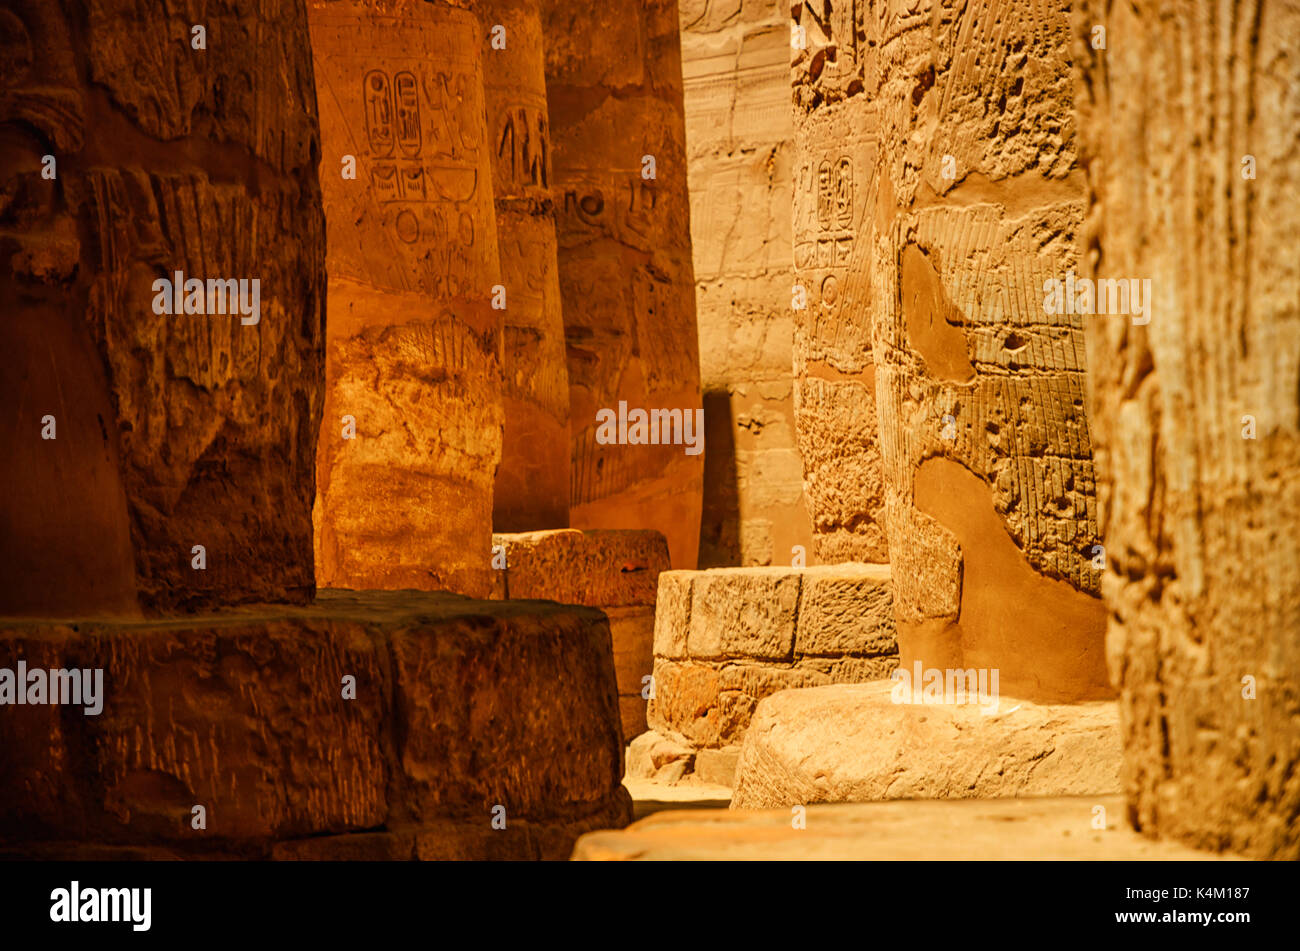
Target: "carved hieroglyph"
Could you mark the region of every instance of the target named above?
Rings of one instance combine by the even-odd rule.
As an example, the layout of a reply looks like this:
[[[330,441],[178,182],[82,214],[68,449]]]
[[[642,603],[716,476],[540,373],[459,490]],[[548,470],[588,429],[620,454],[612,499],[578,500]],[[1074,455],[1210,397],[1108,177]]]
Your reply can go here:
[[[313,462],[322,394],[324,228],[316,166],[319,147],[304,10],[298,2],[272,6],[237,0],[195,17],[186,8],[105,0],[85,4],[46,0],[6,0],[0,9],[0,289],[6,312],[0,335],[0,402],[8,408],[0,425],[4,490],[0,516],[0,614],[166,613],[244,601],[305,600],[312,592],[310,519]],[[189,313],[157,313],[154,281],[176,279],[204,281]],[[207,281],[245,281],[249,316],[217,312]]]
[[[309,9],[322,126],[322,183],[328,227],[329,312],[325,410],[319,450],[316,522],[317,580],[328,587],[447,589],[483,598],[491,592],[492,478],[500,459],[502,422],[500,369],[501,313],[489,304],[499,277],[489,144],[485,127],[479,25],[473,14],[438,2],[313,1]],[[348,177],[349,159],[355,159],[355,178]]]
[[[1104,619],[1091,560],[1097,539],[1091,454],[1084,410],[1082,317],[1044,312],[1042,287],[1075,266],[1074,237],[1083,215],[1082,177],[1076,166],[1067,50],[1069,5],[1062,0],[1023,13],[995,0],[968,4],[840,1],[794,8],[806,44],[794,59],[798,161],[795,185],[795,260],[810,293],[798,341],[800,426],[817,531],[835,530],[818,555],[864,546],[882,556],[881,512],[894,574],[902,664],[1000,668],[1002,692],[1035,700],[1081,699],[1108,695],[1103,646]],[[873,444],[872,412],[878,415],[879,445]]]
[[[797,546],[810,550],[812,534],[804,499],[802,466],[795,435],[792,362],[790,199],[793,153],[790,105],[788,7],[780,0],[743,4],[741,0],[681,0],[680,8],[692,239],[701,362],[709,451],[706,455],[700,551],[701,566],[790,564]]]
[[[1269,1],[1214,9],[1193,0],[1086,5],[1075,17],[1081,131],[1089,172],[1089,228],[1080,241],[1087,277],[1150,281],[1152,305],[1146,325],[1115,317],[1090,317],[1087,336],[1099,497],[1107,562],[1102,588],[1111,616],[1107,653],[1120,692],[1129,817],[1140,830],[1203,847],[1274,858],[1300,858],[1300,403],[1300,268],[1300,154],[1295,117],[1300,111],[1295,65],[1300,56],[1300,4]],[[1098,26],[1110,42],[1097,49]]]
[[[505,291],[503,366],[504,441],[495,486],[494,526],[497,531],[514,532],[567,527],[570,479],[569,388],[557,263],[554,207],[550,191],[550,134],[545,82],[545,55],[538,0],[487,0],[476,5],[484,29],[484,80],[502,280]]]
[[[697,558],[704,454],[686,455],[683,445],[598,444],[596,414],[626,401],[628,409],[698,409],[701,405],[691,252],[677,10],[675,0],[623,0],[593,5],[547,0],[544,17],[561,287],[568,358],[573,456],[570,524],[582,528],[649,528],[666,534],[674,567],[694,567]]]

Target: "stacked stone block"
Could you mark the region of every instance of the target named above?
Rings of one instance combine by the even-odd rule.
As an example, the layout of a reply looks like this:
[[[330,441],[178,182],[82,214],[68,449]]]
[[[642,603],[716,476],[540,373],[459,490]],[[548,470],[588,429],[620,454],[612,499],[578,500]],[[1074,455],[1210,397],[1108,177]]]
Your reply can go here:
[[[889,567],[848,563],[804,568],[751,567],[666,572],[661,576],[656,610],[654,648],[654,695],[647,718],[651,729],[696,750],[732,748],[740,744],[758,701],[779,690],[837,683],[887,679],[897,663]]]
[[[648,684],[653,662],[652,648],[655,625],[655,599],[660,575],[670,567],[665,537],[658,532],[639,530],[564,530],[494,535],[498,597],[544,599],[599,608],[606,614],[611,632],[623,735],[626,741],[645,731]]]

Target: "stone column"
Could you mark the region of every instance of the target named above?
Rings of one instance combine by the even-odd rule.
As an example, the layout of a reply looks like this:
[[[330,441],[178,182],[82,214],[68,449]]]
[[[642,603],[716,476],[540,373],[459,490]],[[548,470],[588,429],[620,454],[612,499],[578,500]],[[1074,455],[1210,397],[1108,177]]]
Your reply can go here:
[[[894,579],[901,667],[998,668],[1002,693],[1032,700],[1075,700],[1109,696],[1094,546],[1098,543],[1091,454],[1084,407],[1082,318],[1045,309],[1042,287],[1075,267],[1074,238],[1085,208],[1071,115],[1068,4],[1061,0],[1021,15],[992,0],[983,0],[954,11],[932,4],[805,4],[796,8],[796,119],[801,155],[795,181],[795,261],[810,283],[800,407],[827,439],[847,440],[849,461],[823,467],[816,443],[804,450],[819,529],[818,495],[848,520],[844,532],[862,557],[884,553],[876,542],[882,509]],[[869,423],[873,388],[879,425],[879,470]]]
[[[793,150],[790,108],[788,6],[780,0],[753,3],[684,0],[680,7],[693,254],[707,435],[700,562],[702,566],[791,564],[800,546],[808,559],[813,537],[804,498],[803,471],[795,434],[792,361],[792,259],[790,213]]]
[[[554,204],[551,197],[550,125],[546,98],[544,46],[538,0],[484,0],[476,6],[482,22],[485,93],[502,281],[505,288],[503,375],[504,434],[501,463],[496,477],[493,525],[499,533],[560,528],[568,526],[570,470],[569,387],[557,262]]]
[[[322,396],[324,224],[316,168],[319,143],[304,9],[297,1],[271,7],[240,0],[192,16],[185,4],[157,10],[121,0],[86,5],[46,0],[11,0],[0,11],[0,263],[0,296],[7,304],[0,336],[3,469],[0,508],[0,614],[62,616],[107,613],[173,613],[249,601],[305,601],[312,593],[311,539],[312,469]]]
[[[483,598],[491,592],[492,485],[501,452],[500,311],[491,307],[492,288],[500,283],[487,131],[484,120],[480,25],[473,14],[437,1],[311,0],[309,13],[322,125],[322,183],[328,227],[329,304],[325,410],[317,466],[316,550],[318,582],[330,587],[446,589]]]
[[[1106,562],[1102,588],[1110,613],[1108,650],[1111,673],[1120,690],[1129,817],[1138,830],[1203,848],[1232,850],[1261,858],[1300,858],[1300,534],[1300,271],[1295,262],[1300,241],[1300,161],[1295,120],[1300,104],[1294,65],[1300,55],[1300,4],[1272,0],[1216,7],[1185,0],[1118,5],[1084,3],[1075,18],[1082,137],[1089,171],[1089,226],[1079,238],[1084,276],[1098,281],[1095,296],[1142,293],[1142,314],[1089,317],[1087,340]]]
[[[790,38],[794,92],[793,253],[796,283],[790,304],[794,315],[794,405],[816,556],[821,562],[888,562],[889,550],[884,513],[884,491],[868,290],[873,191],[878,153],[877,109],[864,93],[862,72],[867,67],[855,33],[869,14],[846,0],[824,4],[793,4]]]
[[[680,409],[694,426],[701,401],[690,242],[680,54],[676,0],[622,0],[596,5],[547,1],[544,23],[547,46],[547,89],[552,127],[560,277],[568,355],[573,453],[571,524],[579,528],[648,528],[666,534],[674,567],[694,567],[697,557],[701,503],[703,454],[688,454],[685,442],[662,444],[606,443],[596,420],[598,411],[625,412]]]

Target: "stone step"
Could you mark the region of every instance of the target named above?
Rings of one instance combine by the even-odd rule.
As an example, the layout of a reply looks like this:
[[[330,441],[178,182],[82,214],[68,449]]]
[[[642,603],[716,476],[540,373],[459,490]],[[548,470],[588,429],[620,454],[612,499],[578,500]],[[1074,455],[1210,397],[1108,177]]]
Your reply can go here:
[[[778,690],[842,682],[857,682],[886,679],[897,664],[889,566],[846,563],[828,566],[719,568],[696,571],[666,571],[660,576],[654,635],[654,697],[648,711],[649,728],[693,747],[714,749],[740,743],[757,702]]]
[[[753,810],[699,809],[656,812],[625,829],[589,833],[578,840],[572,859],[593,861],[746,860],[1214,860],[1226,857],[1144,838],[1123,825],[1124,803],[1120,796],[986,800],[924,800],[808,806],[801,815],[793,809]]]
[[[519,857],[566,852],[563,843],[540,846],[552,828],[578,831],[584,819],[606,826],[630,819],[630,802],[621,784],[623,755],[608,621],[598,609],[532,601],[478,601],[441,593],[323,591],[313,604],[301,607],[247,608],[214,615],[162,621],[0,621],[0,674],[18,667],[103,669],[102,712],[86,716],[82,706],[0,705],[0,848],[33,855],[44,844],[63,842],[263,856],[292,839],[406,829],[425,838],[425,853],[479,858],[516,850]],[[193,806],[205,807],[206,830],[193,829]],[[514,823],[532,828],[530,835],[507,836]],[[355,700],[344,697],[348,677],[355,678]],[[505,819],[506,831],[493,828],[494,814]],[[456,841],[440,831],[460,827]]]
[[[1121,748],[1117,702],[1102,701],[1072,705],[1042,705],[994,696],[981,703],[916,703],[917,698],[900,683],[842,684],[776,693],[760,701],[746,735],[738,765],[733,808],[751,808],[896,799],[987,798],[1116,794],[1120,792]]]
[[[652,674],[655,601],[659,575],[669,568],[669,551],[663,535],[654,530],[592,530],[562,529],[519,533],[493,534],[494,557],[505,556],[505,569],[497,571],[497,597],[541,599],[600,608],[608,615],[612,638],[624,739],[629,740],[646,731],[645,678]]]

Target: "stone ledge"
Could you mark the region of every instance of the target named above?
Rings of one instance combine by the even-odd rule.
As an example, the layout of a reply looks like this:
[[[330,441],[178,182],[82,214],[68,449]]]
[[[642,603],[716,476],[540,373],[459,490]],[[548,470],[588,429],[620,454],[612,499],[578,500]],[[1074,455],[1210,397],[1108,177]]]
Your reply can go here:
[[[862,684],[841,684],[775,693],[761,701],[751,721],[742,748],[733,801],[734,808],[767,808],[782,805],[922,798],[986,798],[1030,796],[1104,795],[1120,793],[1121,749],[1117,703],[1099,702],[1071,705],[1039,705],[1001,697],[993,714],[982,713],[979,704],[906,704],[892,702],[890,682]]]
[[[577,840],[573,860],[601,861],[736,860],[1212,860],[1226,857],[1143,838],[1121,824],[1126,805],[1120,796],[988,800],[910,801],[808,806],[804,817],[806,828],[796,829],[792,809],[752,810],[703,809],[657,812],[622,830],[592,832]],[[1101,815],[1105,829],[1093,828]]]
[[[497,572],[499,597],[551,600],[561,603],[607,608],[641,606],[654,607],[659,575],[670,567],[667,542],[660,532],[649,530],[596,530],[561,529],[521,533],[494,533],[493,546],[504,546],[507,568]]]
[[[325,591],[312,606],[239,609],[217,615],[157,621],[0,621],[0,666],[104,668],[103,713],[87,717],[79,706],[0,706],[0,849],[69,840],[111,847],[155,847],[193,852],[259,854],[276,841],[362,832],[380,827],[480,821],[497,803],[506,806],[507,820],[558,825],[616,806],[621,795],[622,747],[610,633],[606,616],[594,609],[528,601],[479,601],[438,593]],[[207,809],[207,830],[191,830],[192,806]],[[343,676],[356,677],[356,699],[342,699]]]

